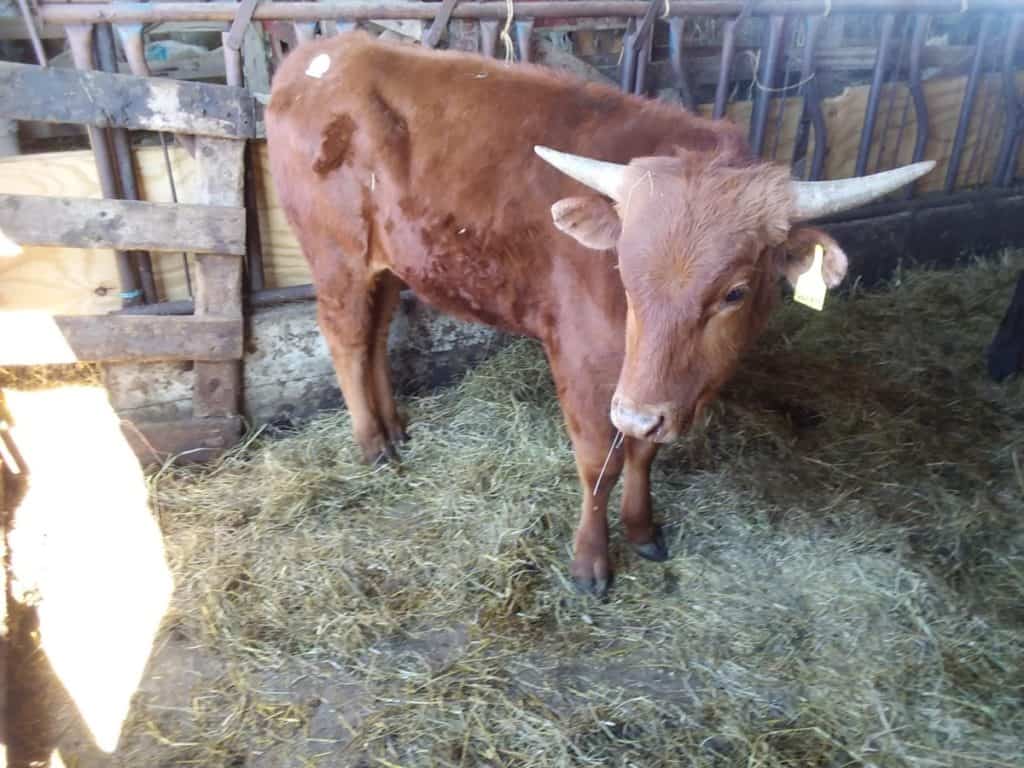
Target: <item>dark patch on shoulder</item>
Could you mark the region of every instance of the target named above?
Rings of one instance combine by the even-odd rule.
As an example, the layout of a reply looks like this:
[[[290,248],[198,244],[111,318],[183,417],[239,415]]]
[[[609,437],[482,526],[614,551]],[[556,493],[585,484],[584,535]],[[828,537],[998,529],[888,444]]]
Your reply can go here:
[[[320,175],[325,175],[345,164],[348,158],[353,136],[356,130],[356,122],[347,114],[343,113],[334,116],[324,129],[322,134],[319,154],[315,160],[313,166],[314,171]]]
[[[376,117],[375,126],[380,134],[378,138],[386,160],[400,178],[408,177],[411,146],[408,125],[404,116],[375,88],[370,91],[368,98]]]

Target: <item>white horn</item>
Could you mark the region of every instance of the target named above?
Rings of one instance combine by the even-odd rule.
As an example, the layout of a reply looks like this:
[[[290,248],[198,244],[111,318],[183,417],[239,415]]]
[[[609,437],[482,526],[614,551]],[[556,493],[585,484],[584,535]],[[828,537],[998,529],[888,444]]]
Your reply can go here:
[[[611,198],[617,202],[621,202],[626,172],[628,166],[591,159],[581,156],[564,153],[542,146],[534,146],[535,153],[558,170],[585,185]]]
[[[838,180],[812,182],[796,181],[792,182],[796,210],[794,219],[798,221],[812,219],[848,210],[871,202],[915,181],[935,168],[935,161],[923,161],[891,170],[877,173],[868,176]]]

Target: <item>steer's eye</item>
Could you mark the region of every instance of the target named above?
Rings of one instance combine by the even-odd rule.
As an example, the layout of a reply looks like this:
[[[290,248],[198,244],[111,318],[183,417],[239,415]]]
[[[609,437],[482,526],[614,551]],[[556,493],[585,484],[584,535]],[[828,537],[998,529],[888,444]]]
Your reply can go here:
[[[724,304],[735,304],[743,300],[747,293],[747,286],[742,285],[732,287],[724,298]]]

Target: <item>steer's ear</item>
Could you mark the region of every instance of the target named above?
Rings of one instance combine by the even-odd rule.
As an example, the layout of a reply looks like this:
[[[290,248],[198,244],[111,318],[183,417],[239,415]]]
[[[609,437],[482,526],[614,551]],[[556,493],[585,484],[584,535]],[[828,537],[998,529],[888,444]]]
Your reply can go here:
[[[794,285],[799,277],[812,266],[815,246],[819,244],[823,247],[822,275],[827,286],[832,289],[839,285],[846,276],[848,265],[847,256],[835,240],[821,230],[810,228],[794,228],[790,233],[782,248],[780,270],[789,282]]]
[[[621,222],[613,203],[605,197],[595,195],[565,198],[555,203],[551,208],[552,217],[555,225],[558,229],[574,238],[586,247],[597,250],[606,250],[616,247],[621,231]]]

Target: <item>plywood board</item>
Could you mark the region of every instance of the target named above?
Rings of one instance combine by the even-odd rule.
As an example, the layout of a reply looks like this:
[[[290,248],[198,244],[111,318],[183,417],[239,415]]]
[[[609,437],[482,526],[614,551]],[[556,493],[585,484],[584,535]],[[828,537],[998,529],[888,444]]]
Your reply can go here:
[[[63,314],[101,313],[119,307],[116,270],[111,252],[32,248],[12,259],[0,257],[0,309],[45,309]],[[0,189],[11,194],[100,197],[99,188],[90,151],[0,158]],[[310,283],[308,268],[275,195],[268,169],[265,143],[259,142],[255,153],[257,193],[267,288]],[[826,178],[840,178],[852,176],[869,89],[861,85],[823,102],[830,148],[826,156]],[[929,80],[924,85],[930,116],[930,138],[924,157],[938,161],[938,167],[918,185],[923,192],[942,188],[965,85],[965,77]],[[959,186],[975,181],[980,170],[989,175],[1002,132],[1000,80],[993,74],[980,86],[960,171]],[[799,98],[776,99],[768,116],[765,146],[769,153],[779,134],[777,161],[788,162],[800,112]],[[161,148],[149,147],[135,150],[143,200],[170,203],[170,192]],[[887,131],[885,125],[890,103],[888,94],[882,99],[869,170],[874,170],[882,135],[886,134],[885,168],[892,165],[899,124],[907,94],[904,86],[893,86],[892,120]],[[188,297],[181,255],[154,254],[154,269],[161,297],[169,301]],[[179,202],[195,203],[196,162],[178,147],[170,150]],[[916,128],[911,108],[897,161],[909,160]],[[735,102],[728,107],[728,117],[742,126],[749,125],[751,102]],[[1024,152],[1018,158],[1018,175],[1024,175]],[[781,124],[777,117],[779,105],[784,105]],[[980,141],[985,150],[973,157]],[[1017,79],[1024,89],[1024,72]]]

